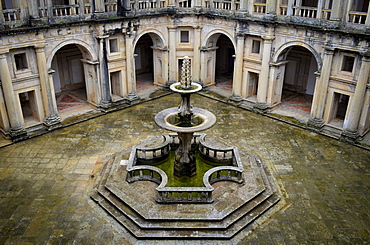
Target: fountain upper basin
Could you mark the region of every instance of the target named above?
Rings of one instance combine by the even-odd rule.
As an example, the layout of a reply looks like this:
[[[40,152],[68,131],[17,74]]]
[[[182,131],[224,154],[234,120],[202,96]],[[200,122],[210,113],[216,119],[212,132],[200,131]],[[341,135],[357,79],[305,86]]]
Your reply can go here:
[[[193,113],[192,117],[194,118],[192,125],[181,126],[177,125],[175,118],[178,114],[178,107],[169,108],[162,111],[157,114],[154,119],[157,125],[160,127],[170,131],[177,132],[185,133],[196,132],[202,131],[210,128],[216,123],[216,119],[215,115],[208,111],[200,108],[193,108]]]
[[[171,90],[178,93],[183,94],[194,93],[200,91],[202,89],[202,85],[199,84],[194,82],[191,83],[191,88],[189,89],[185,89],[181,88],[181,83],[179,82],[172,84],[170,87]]]

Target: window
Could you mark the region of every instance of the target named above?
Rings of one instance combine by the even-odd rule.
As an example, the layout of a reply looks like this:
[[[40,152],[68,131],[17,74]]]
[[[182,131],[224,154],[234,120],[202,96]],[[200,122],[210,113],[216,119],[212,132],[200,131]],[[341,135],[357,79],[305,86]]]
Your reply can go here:
[[[248,87],[247,96],[256,96],[257,94],[258,87],[259,75],[258,73],[250,72],[248,72]]]
[[[355,57],[351,56],[344,55],[343,57],[341,71],[352,72],[353,70],[355,59]]]
[[[18,70],[23,70],[28,69],[28,65],[27,60],[26,53],[19,53],[14,55],[14,59],[17,71]]]
[[[183,43],[189,43],[189,31],[180,31],[180,42]]]
[[[260,52],[261,41],[257,40],[253,40],[252,43],[252,53],[259,54]]]
[[[116,38],[114,39],[109,39],[109,49],[110,53],[113,53],[118,52],[118,43]]]
[[[115,72],[111,72],[110,75],[111,94],[112,96],[114,95],[119,96],[121,95],[120,91],[121,77],[121,71],[117,71]]]

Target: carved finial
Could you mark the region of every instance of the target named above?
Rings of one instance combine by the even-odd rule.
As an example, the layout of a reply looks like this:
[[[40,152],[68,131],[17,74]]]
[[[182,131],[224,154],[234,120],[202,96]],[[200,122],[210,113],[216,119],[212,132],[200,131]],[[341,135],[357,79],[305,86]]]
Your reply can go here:
[[[188,56],[185,56],[183,59],[183,61],[181,71],[181,88],[186,89],[192,88],[191,87],[191,83],[190,66],[190,60]]]

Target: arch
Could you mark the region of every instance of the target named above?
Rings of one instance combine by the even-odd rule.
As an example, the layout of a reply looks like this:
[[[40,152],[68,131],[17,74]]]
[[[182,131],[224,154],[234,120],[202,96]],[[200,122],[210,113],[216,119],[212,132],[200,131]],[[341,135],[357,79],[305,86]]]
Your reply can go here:
[[[160,38],[159,40],[161,43],[163,47],[165,43],[168,43],[163,41],[165,40],[165,39],[162,33],[155,29],[146,29],[136,36],[133,43],[133,47],[136,47],[137,42],[141,39],[140,38],[146,34],[148,34],[152,39],[154,45],[156,45],[155,38],[153,37],[153,33],[154,34]],[[157,47],[160,47],[158,44]]]
[[[164,58],[163,55],[167,55],[167,52],[163,53],[165,47],[164,44],[164,38],[161,32],[154,29],[147,29],[136,36],[133,42],[133,50],[135,53],[135,77],[137,89],[141,88],[142,91],[155,85],[164,85],[166,78],[165,74],[168,73],[164,66],[168,65],[162,62]]]
[[[285,60],[286,57],[290,49],[294,47],[294,46],[298,46],[303,47],[310,51],[312,53],[316,60],[316,62],[318,66],[318,71],[321,71],[322,65],[322,61],[321,57],[317,51],[310,45],[306,43],[298,41],[290,41],[292,42],[288,42],[279,47],[277,51],[276,51],[272,60],[273,63],[277,63],[277,62]]]
[[[236,50],[236,44],[234,39],[232,35],[226,31],[222,29],[215,29],[211,31],[205,36],[205,37],[202,43],[203,48],[204,47],[207,47],[209,42],[211,39],[213,35],[220,35],[222,34],[228,37],[232,43],[234,47],[234,50]]]
[[[85,59],[93,61],[98,60],[98,58],[93,48],[91,47],[85,42],[81,40],[75,39],[71,39],[62,42],[55,46],[54,48],[48,56],[47,58],[47,62],[46,63],[48,68],[50,68],[53,59],[58,50],[59,50],[63,47],[70,44],[75,45],[79,48]]]

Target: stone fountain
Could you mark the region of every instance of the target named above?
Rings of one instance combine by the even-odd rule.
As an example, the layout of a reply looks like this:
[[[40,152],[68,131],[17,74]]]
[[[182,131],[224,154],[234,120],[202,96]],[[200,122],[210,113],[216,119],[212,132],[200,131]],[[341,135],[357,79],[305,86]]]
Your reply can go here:
[[[155,116],[154,120],[159,127],[174,132],[162,137],[149,137],[141,143],[116,153],[107,160],[101,173],[97,180],[94,190],[90,195],[98,207],[102,208],[120,224],[137,238],[159,239],[176,238],[229,239],[242,229],[253,228],[257,219],[265,219],[279,208],[282,202],[273,178],[268,169],[265,162],[261,157],[216,138],[210,137],[203,133],[198,133],[214,126],[216,122],[215,115],[204,109],[193,107],[190,102],[190,96],[202,89],[202,85],[191,82],[190,69],[190,61],[188,57],[184,57],[181,75],[181,81],[170,86],[171,90],[181,95],[181,101],[179,106],[162,110]]]
[[[167,130],[177,132],[179,142],[179,146],[175,153],[174,172],[175,176],[184,176],[182,175],[193,176],[196,174],[196,161],[194,152],[191,148],[194,133],[205,130],[212,127],[216,122],[216,117],[210,112],[206,110],[198,108],[194,108],[191,106],[190,99],[191,94],[195,93],[201,90],[202,86],[199,84],[191,82],[190,69],[190,59],[186,56],[184,56],[181,75],[181,82],[172,84],[169,88],[175,92],[181,94],[181,102],[178,108],[177,107],[166,109],[158,113],[154,119],[158,126]]]

